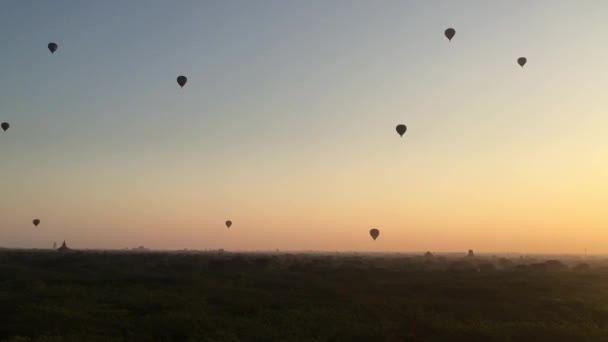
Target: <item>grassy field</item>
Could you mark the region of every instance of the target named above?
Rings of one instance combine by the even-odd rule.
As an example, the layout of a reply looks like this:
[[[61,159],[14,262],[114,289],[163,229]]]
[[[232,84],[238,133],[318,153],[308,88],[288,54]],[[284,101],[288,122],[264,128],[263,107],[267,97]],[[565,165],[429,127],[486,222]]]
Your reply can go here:
[[[148,253],[19,251],[0,250],[0,341],[150,341],[154,340],[175,341],[608,341],[608,261],[574,260],[551,261],[514,258],[449,256],[426,258],[422,256],[388,255],[238,254],[232,253]]]

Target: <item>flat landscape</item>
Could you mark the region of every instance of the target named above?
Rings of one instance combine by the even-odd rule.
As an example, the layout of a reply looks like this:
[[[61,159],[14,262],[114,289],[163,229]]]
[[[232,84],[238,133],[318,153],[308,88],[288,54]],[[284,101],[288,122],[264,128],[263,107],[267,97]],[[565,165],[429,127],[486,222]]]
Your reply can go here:
[[[435,256],[384,254],[318,254],[199,252],[73,252],[2,250],[0,254],[0,340],[5,341],[306,341],[608,341],[608,260],[597,257],[565,257],[558,260],[544,257],[440,255]]]

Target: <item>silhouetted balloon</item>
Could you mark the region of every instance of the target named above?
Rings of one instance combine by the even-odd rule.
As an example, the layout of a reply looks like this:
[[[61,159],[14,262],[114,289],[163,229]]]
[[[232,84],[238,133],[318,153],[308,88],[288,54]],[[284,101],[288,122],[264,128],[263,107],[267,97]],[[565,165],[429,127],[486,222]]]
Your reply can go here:
[[[4,122],[0,124],[0,127],[4,130],[2,131],[6,131],[10,128],[10,124],[6,122]]]
[[[38,219],[34,219],[33,222],[34,226],[38,226],[40,224],[40,220]]]
[[[231,220],[227,220],[225,223],[226,227],[229,228],[231,227],[232,223],[232,221]]]
[[[380,233],[378,229],[374,228],[372,228],[369,232],[371,237],[375,240],[377,239]]]
[[[527,59],[524,57],[519,57],[517,61],[519,65],[523,68],[526,63],[527,63]]]
[[[49,49],[51,53],[53,53],[58,49],[58,45],[56,43],[52,42],[48,44],[48,49]]]
[[[405,133],[407,129],[406,125],[400,124],[396,126],[396,130],[398,134],[402,137]]]
[[[187,82],[187,77],[185,76],[178,76],[177,79],[177,83],[181,86],[179,87],[183,87]]]
[[[449,39],[447,40],[451,41],[453,37],[454,37],[456,32],[455,29],[451,28],[449,28],[445,30],[445,36]]]

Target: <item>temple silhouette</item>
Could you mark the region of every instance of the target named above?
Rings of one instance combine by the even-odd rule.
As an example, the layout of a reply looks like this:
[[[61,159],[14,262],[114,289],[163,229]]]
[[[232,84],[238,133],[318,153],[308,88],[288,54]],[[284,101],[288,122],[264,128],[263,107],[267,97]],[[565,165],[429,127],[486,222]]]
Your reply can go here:
[[[57,250],[57,251],[62,252],[70,251],[70,248],[67,247],[65,240],[64,240],[62,244]]]

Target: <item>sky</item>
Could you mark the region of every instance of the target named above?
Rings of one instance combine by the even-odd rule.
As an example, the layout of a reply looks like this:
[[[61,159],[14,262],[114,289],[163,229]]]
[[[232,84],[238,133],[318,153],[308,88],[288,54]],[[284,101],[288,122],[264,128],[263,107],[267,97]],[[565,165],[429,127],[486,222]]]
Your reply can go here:
[[[46,1],[4,0],[0,14],[0,121],[8,121],[12,128],[0,134],[0,247],[48,248],[65,240],[73,248],[120,248],[140,246],[162,249],[290,250],[440,252],[452,251],[554,253],[608,253],[608,95],[608,27],[605,23],[608,1],[435,1],[290,0],[238,1]],[[401,122],[409,128],[402,139],[394,129]],[[443,34],[448,26],[457,30],[451,43]],[[184,89],[176,84],[178,74],[189,77]],[[375,226],[381,232],[374,242],[368,232]],[[50,41],[60,46],[53,55],[46,48]],[[521,55],[529,60],[523,69],[516,62]],[[229,230],[223,224],[228,218],[234,222]],[[38,228],[31,225],[34,218],[42,220]]]

